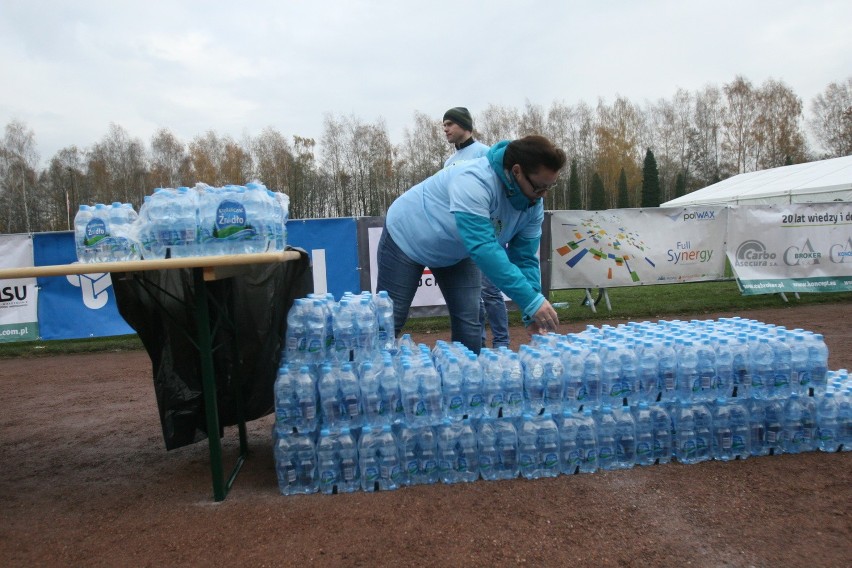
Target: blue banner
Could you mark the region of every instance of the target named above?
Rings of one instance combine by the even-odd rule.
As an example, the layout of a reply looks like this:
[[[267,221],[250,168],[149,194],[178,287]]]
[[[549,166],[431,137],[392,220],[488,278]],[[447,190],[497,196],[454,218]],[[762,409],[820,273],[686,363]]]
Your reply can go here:
[[[114,336],[136,333],[126,323],[118,312],[110,275],[96,272],[96,265],[93,265],[93,274],[37,278],[39,288],[38,317],[40,337],[45,340]],[[35,266],[68,264],[76,261],[73,231],[47,233],[38,233],[33,236],[33,253]]]
[[[291,220],[287,223],[287,243],[292,246],[301,248],[307,251],[311,257],[312,262],[315,292],[331,292],[338,301],[344,292],[349,291],[356,293],[360,292],[359,264],[357,246],[357,221],[353,218],[335,218],[329,219]]]

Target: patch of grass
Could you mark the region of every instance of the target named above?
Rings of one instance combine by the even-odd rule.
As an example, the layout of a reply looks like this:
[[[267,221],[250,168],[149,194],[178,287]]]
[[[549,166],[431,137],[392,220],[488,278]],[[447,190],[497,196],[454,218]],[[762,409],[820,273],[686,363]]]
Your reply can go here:
[[[136,334],[99,338],[92,338],[68,340],[35,341],[23,342],[0,343],[0,358],[36,357],[66,354],[104,352],[121,352],[139,350],[143,349],[142,342]]]
[[[582,304],[586,296],[581,289],[555,291],[551,293],[551,302],[568,302],[568,307],[557,309],[561,322],[591,322],[614,319],[651,320],[673,316],[684,317],[700,317],[704,314],[722,311],[740,312],[771,307],[794,307],[800,305],[843,303],[852,301],[852,292],[815,294],[800,294],[799,300],[790,294],[786,303],[778,294],[741,296],[735,281],[725,281],[614,288],[608,290],[612,311],[608,311],[603,299],[596,305],[597,313]],[[139,350],[144,347],[136,334],[105,338],[7,343],[0,343],[0,358],[47,356],[57,354]],[[449,318],[445,316],[409,319],[404,331],[424,333],[446,331],[449,327]],[[521,325],[521,313],[512,309],[509,313],[510,325]],[[596,290],[592,298],[598,298]]]

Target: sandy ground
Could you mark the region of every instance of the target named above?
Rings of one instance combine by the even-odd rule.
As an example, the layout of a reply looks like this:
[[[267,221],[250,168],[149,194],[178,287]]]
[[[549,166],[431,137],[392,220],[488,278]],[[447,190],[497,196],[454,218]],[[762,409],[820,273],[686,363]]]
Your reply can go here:
[[[852,453],[783,455],[726,463],[672,464],[535,481],[521,480],[413,487],[391,492],[283,497],[278,492],[271,451],[271,416],[249,423],[250,456],[225,502],[213,502],[206,441],[166,453],[164,449],[147,354],[131,352],[0,361],[0,566],[401,566],[526,565],[547,566],[852,566]],[[852,368],[852,303],[809,307],[790,307],[739,314],[762,321],[823,332],[830,350],[830,369]],[[224,440],[226,457],[232,463],[237,451],[236,428],[227,428]],[[445,334],[429,334],[414,337],[430,346]],[[513,349],[526,334],[513,328]],[[579,331],[584,325],[571,323],[559,331]],[[735,314],[703,314],[702,319]]]

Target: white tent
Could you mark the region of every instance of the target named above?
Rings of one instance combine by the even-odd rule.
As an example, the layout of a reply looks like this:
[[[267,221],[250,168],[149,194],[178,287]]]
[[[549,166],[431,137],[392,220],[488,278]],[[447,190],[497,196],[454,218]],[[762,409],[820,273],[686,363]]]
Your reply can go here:
[[[813,203],[837,201],[852,202],[852,156],[836,158],[787,166],[741,174],[661,204],[661,207],[713,204],[717,205],[730,203],[752,205],[802,203]]]

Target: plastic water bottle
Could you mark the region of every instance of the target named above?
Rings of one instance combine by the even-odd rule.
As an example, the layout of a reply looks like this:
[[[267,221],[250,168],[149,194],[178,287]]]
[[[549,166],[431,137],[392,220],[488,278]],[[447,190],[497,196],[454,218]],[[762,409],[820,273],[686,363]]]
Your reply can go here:
[[[565,376],[563,399],[563,407],[569,409],[574,412],[578,412],[584,403],[585,397],[585,388],[583,382],[584,364],[584,360],[582,352],[577,346],[571,345],[566,345],[562,351],[562,359]]]
[[[720,397],[729,398],[733,396],[734,382],[733,355],[729,339],[723,336],[715,338],[715,358],[716,370],[715,374],[716,384],[716,394]]]
[[[589,352],[584,361],[584,376],[583,380],[585,389],[585,398],[583,408],[597,409],[601,402],[601,358],[593,348]]]
[[[653,423],[654,449],[654,462],[657,464],[665,464],[670,462],[673,455],[673,451],[672,420],[670,414],[662,404],[650,406]]]
[[[659,373],[658,368],[660,363],[658,354],[659,350],[653,341],[646,340],[641,342],[641,350],[637,358],[637,371],[639,382],[637,397],[637,401],[643,401],[650,403],[656,402],[660,394],[659,377]]]
[[[783,428],[784,420],[784,407],[780,400],[770,400],[762,404],[764,426],[763,431],[764,438],[763,443],[762,454],[767,455],[780,455],[784,450],[784,432]]]
[[[523,369],[524,373],[524,387],[526,406],[526,410],[531,414],[538,414],[544,410],[545,406],[545,383],[544,367],[540,352],[536,350],[532,350],[528,355],[526,361],[522,358]]]
[[[654,448],[654,423],[652,414],[649,405],[646,401],[642,401],[635,407],[634,414],[635,436],[635,464],[642,466],[653,465],[655,461]],[[656,368],[654,375],[656,378]]]
[[[380,379],[381,369],[375,369],[372,362],[366,361],[361,365],[359,382],[363,409],[363,416],[365,421],[370,424],[381,425],[385,423],[390,424],[391,413],[384,410],[383,403],[383,399],[381,391]]]
[[[518,443],[518,436],[517,431],[512,421],[506,420],[499,420],[495,422],[497,433],[497,444],[500,460],[498,471],[498,479],[513,479],[519,476]]]
[[[379,350],[385,350],[391,352],[395,351],[395,323],[393,309],[393,303],[387,292],[383,290],[377,293],[375,299],[377,323],[377,330],[376,334],[378,347]]]
[[[328,364],[323,364],[320,370],[320,374],[318,384],[319,397],[323,424],[328,427],[335,428],[344,425],[341,414],[341,401],[338,383],[338,370]]]
[[[570,407],[566,407],[560,416],[557,425],[559,436],[560,450],[562,473],[572,475],[579,472],[582,460],[581,451],[577,440],[579,427],[581,422],[574,414]]]
[[[806,442],[806,433],[804,423],[804,415],[805,411],[801,398],[798,393],[793,393],[788,401],[784,404],[784,409],[782,425],[782,434],[783,452],[794,454],[809,450],[805,449],[810,445]]]
[[[629,408],[626,405],[615,409],[613,413],[615,418],[615,446],[616,450],[615,469],[628,469],[633,467],[636,462],[636,429],[634,420]]]
[[[495,419],[488,418],[481,421],[477,433],[477,446],[479,457],[480,474],[483,480],[493,480],[500,479],[499,475],[500,471],[500,452],[498,448],[498,435]]]
[[[712,457],[717,460],[724,461],[730,461],[736,458],[733,448],[733,436],[730,424],[730,408],[727,398],[718,398],[715,402],[713,409],[713,436]]]
[[[469,419],[454,423],[453,428],[458,429],[456,452],[457,452],[456,465],[457,468],[456,475],[457,480],[461,482],[472,482],[477,480],[480,474],[477,441],[476,433]]]
[[[369,297],[361,296],[356,307],[354,312],[355,322],[355,331],[354,360],[359,361],[371,358],[376,347],[376,332],[377,322],[375,308]]]
[[[752,395],[751,391],[752,387],[752,372],[748,342],[748,335],[741,333],[735,336],[732,341],[731,346],[733,357],[734,385],[734,392],[736,397],[743,399],[750,398]]]
[[[792,374],[791,377],[791,391],[803,396],[808,396],[810,385],[810,373],[808,367],[809,351],[805,336],[799,332],[788,336],[788,341],[790,346]]]
[[[410,427],[428,425],[428,418],[425,403],[422,398],[417,376],[409,361],[402,362],[401,370],[399,374],[399,389],[405,415],[405,421]]]
[[[852,451],[852,383],[848,383],[841,391],[838,402],[838,417],[840,436],[840,442],[842,445],[842,452]]]
[[[279,432],[286,434],[290,432],[295,426],[299,416],[299,412],[296,400],[295,383],[294,378],[291,374],[289,365],[284,364],[279,368],[274,385],[275,426]]]
[[[392,433],[391,426],[385,423],[377,434],[376,437],[377,459],[379,467],[379,477],[378,484],[380,490],[393,490],[399,487],[402,480],[402,466],[399,454],[399,449],[396,441]]]
[[[109,222],[112,235],[111,256],[111,260],[116,262],[138,260],[142,257],[137,244],[135,236],[133,222],[136,215],[131,206],[125,207],[125,205],[119,202],[113,202],[109,210]]]
[[[341,406],[340,413],[341,425],[345,425],[351,428],[357,428],[363,424],[363,411],[361,391],[358,379],[350,363],[345,363],[341,365],[338,375],[338,386]]]
[[[623,399],[621,377],[621,362],[618,351],[618,347],[614,344],[608,344],[602,352],[601,357],[601,404],[607,404],[611,406],[621,406]]]
[[[773,352],[773,375],[774,379],[769,389],[768,396],[771,399],[780,400],[786,400],[792,391],[792,376],[793,372],[792,363],[792,352],[790,346],[780,338],[776,337],[771,337],[769,342]]]
[[[275,229],[275,209],[272,199],[268,196],[266,187],[261,183],[254,181],[246,184],[245,189],[245,203],[248,220],[255,230],[255,236],[250,242],[251,252],[260,253],[274,249],[276,240]]]
[[[415,370],[417,377],[425,412],[424,418],[426,423],[431,425],[440,421],[443,415],[443,411],[441,387],[441,380],[431,360],[428,356],[423,356]]]
[[[379,378],[382,403],[381,407],[383,415],[381,423],[393,423],[402,422],[405,416],[400,394],[400,388],[398,375],[391,358],[387,357],[383,359],[381,371]]]
[[[322,363],[326,358],[326,321],[325,306],[323,301],[318,299],[310,299],[305,309],[306,344],[306,355],[309,362],[314,363]]]
[[[675,392],[675,396],[678,401],[692,401],[692,388],[699,381],[698,376],[698,351],[692,340],[687,339],[681,341],[679,349],[677,349],[677,375]]]
[[[78,261],[82,263],[90,263],[95,261],[95,252],[88,240],[87,232],[87,228],[90,222],[93,218],[93,209],[90,205],[81,204],[79,208],[74,220],[75,242],[76,253]]]
[[[307,325],[306,320],[308,300],[300,298],[294,301],[287,315],[287,328],[285,336],[285,351],[284,356],[286,361],[292,364],[308,363],[307,350]]]
[[[358,448],[359,466],[361,482],[361,487],[364,491],[369,492],[377,491],[380,487],[380,463],[378,455],[378,444],[377,433],[375,433],[370,425],[366,425],[362,429]]]
[[[464,407],[464,413],[471,418],[478,418],[487,417],[489,410],[486,399],[484,379],[481,368],[479,364],[466,366],[462,384]]]
[[[693,405],[692,410],[695,427],[695,463],[711,460],[712,436],[713,428],[711,412],[705,404],[696,401]]]
[[[317,398],[316,394],[317,390],[316,381],[308,366],[302,365],[293,377],[293,387],[297,416],[293,425],[301,432],[312,432],[316,430],[318,424],[317,409]]]
[[[612,470],[617,469],[616,458],[617,453],[616,444],[616,422],[612,412],[611,406],[607,404],[602,404],[596,421],[598,467],[603,470]]]
[[[536,467],[539,477],[544,478],[558,476],[562,471],[562,464],[559,439],[559,433],[556,423],[549,412],[546,412],[536,419],[537,424],[536,430],[537,462]]]
[[[501,410],[504,405],[503,376],[503,370],[500,365],[500,358],[497,353],[489,349],[483,347],[478,358],[472,352],[467,355],[471,364],[468,368],[470,372],[481,372],[483,380],[483,393],[485,410],[484,417],[495,418],[501,416]],[[479,369],[474,366],[473,362],[477,362]]]
[[[360,482],[357,444],[348,427],[342,427],[338,436],[337,453],[337,458],[339,466],[340,476],[337,489],[339,493],[348,493],[356,491],[360,488]]]
[[[579,473],[594,473],[598,468],[597,431],[597,425],[590,407],[585,407],[582,414],[579,418],[579,422],[577,432],[577,444],[581,459],[579,469]]]
[[[91,219],[87,225],[86,230],[86,241],[92,249],[95,262],[108,262],[112,260],[112,236],[109,215],[109,209],[105,204],[97,203],[94,208]]]
[[[680,401],[676,407],[673,421],[675,430],[674,441],[674,455],[679,462],[685,464],[693,464],[698,462],[697,456],[695,422],[694,415],[692,409],[692,403],[688,401]]]
[[[355,321],[354,306],[351,305],[350,300],[344,297],[337,304],[333,310],[332,321],[334,340],[334,346],[333,355],[334,359],[340,362],[348,362],[352,360],[353,351],[355,343]]]
[[[766,437],[766,416],[765,411],[766,401],[751,399],[745,399],[737,397],[736,400],[741,402],[747,407],[749,414],[749,421],[751,445],[750,455],[755,456],[765,456],[770,454],[770,448],[767,444]]]
[[[697,355],[697,376],[692,386],[692,398],[694,401],[709,402],[715,398],[717,388],[716,367],[716,353],[709,339],[704,339],[699,341],[696,349]]]
[[[747,459],[752,453],[751,425],[750,420],[749,406],[746,400],[733,399],[729,399],[729,422],[732,435],[732,450],[735,457],[742,460]]]
[[[443,369],[442,384],[443,401],[444,413],[447,418],[459,420],[465,416],[466,412],[465,398],[462,390],[463,384],[463,379],[461,369],[458,360],[455,356],[450,356],[447,361],[446,365]]]
[[[544,385],[544,411],[552,414],[561,412],[564,392],[564,370],[561,359],[553,349],[547,348],[542,351],[542,358],[544,373],[543,377]]]
[[[310,494],[318,491],[318,474],[316,450],[313,442],[308,434],[293,433],[286,436],[281,436],[278,441],[276,460],[276,465],[281,493],[286,495],[295,494]]]
[[[772,349],[769,343],[769,338],[764,336],[758,337],[753,334],[749,336],[749,344],[751,367],[752,371],[751,375],[752,383],[751,393],[753,398],[764,400],[769,399],[772,387],[775,380],[773,369],[773,354]]]
[[[638,402],[638,398],[640,391],[640,380],[638,372],[638,365],[636,359],[634,350],[632,346],[621,344],[617,350],[621,365],[620,372],[620,393],[624,404],[629,405]],[[614,407],[619,407],[617,401],[613,400]]]
[[[537,424],[530,413],[525,413],[520,420],[520,426],[518,430],[518,462],[520,475],[527,479],[535,479],[541,476],[538,467]]]
[[[839,435],[838,406],[833,391],[828,391],[823,394],[817,405],[816,417],[818,437],[818,449],[823,452],[837,452],[840,446]]]
[[[808,360],[808,368],[814,396],[824,393],[827,388],[827,379],[828,349],[824,342],[823,334],[809,334],[807,343],[809,355]]]
[[[319,471],[319,480],[318,482],[319,492],[326,494],[336,493],[341,476],[339,467],[337,441],[335,436],[331,434],[328,428],[323,428],[320,432],[319,439],[317,445],[317,460]]]
[[[196,256],[198,252],[198,230],[197,201],[195,192],[186,187],[179,187],[170,196],[166,211],[168,221],[171,225],[170,238],[168,245],[171,258],[182,258]]]
[[[671,402],[676,400],[677,372],[677,354],[670,339],[665,339],[658,348],[658,355],[659,359],[658,368],[658,380],[660,391],[658,398],[659,401]]]
[[[517,417],[521,416],[523,412],[524,402],[523,372],[520,359],[517,353],[509,352],[504,352],[501,356],[502,375],[503,405],[501,409],[501,413],[503,417]]]

